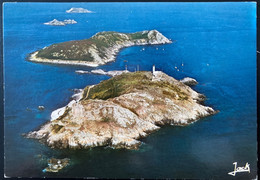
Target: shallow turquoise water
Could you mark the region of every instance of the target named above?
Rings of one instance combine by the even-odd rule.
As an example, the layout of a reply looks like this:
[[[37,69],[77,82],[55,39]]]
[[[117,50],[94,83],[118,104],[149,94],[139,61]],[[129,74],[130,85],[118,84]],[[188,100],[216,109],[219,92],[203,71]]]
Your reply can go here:
[[[253,179],[256,175],[256,46],[256,3],[250,3],[107,3],[49,4],[39,3],[5,3],[4,8],[4,68],[5,98],[5,174],[9,176],[32,177],[80,177],[141,178],[203,178],[226,179],[233,178],[226,173],[233,170],[233,162],[237,161],[239,166],[244,166],[247,161],[250,165],[251,173],[237,173],[236,179]],[[220,113],[203,119],[186,127],[177,127],[167,126],[143,139],[144,143],[138,151],[124,150],[116,150],[108,148],[96,148],[89,150],[53,150],[36,141],[23,138],[20,134],[28,132],[38,127],[49,119],[52,111],[67,104],[72,94],[71,89],[84,87],[91,84],[95,84],[110,77],[97,75],[77,75],[74,70],[87,70],[96,69],[85,67],[38,64],[25,61],[27,54],[51,44],[64,41],[88,38],[100,31],[136,32],[137,31],[156,29],[169,38],[176,41],[172,44],[156,46],[140,46],[123,49],[117,57],[116,61],[100,67],[105,70],[119,70],[124,69],[126,59],[129,70],[133,71],[138,64],[141,70],[151,70],[153,63],[160,70],[178,79],[188,76],[196,79],[200,83],[193,89],[207,96],[206,104],[220,111]],[[71,159],[71,165],[56,174],[45,173],[41,170],[47,166],[46,159],[51,157],[63,158],[67,157]],[[48,26],[42,24],[55,18],[59,20],[74,19],[79,23],[62,27]],[[96,12],[91,14],[68,14],[64,12],[72,7],[83,7]],[[38,111],[38,105],[45,105],[45,111]],[[180,67],[180,71],[175,71],[175,66]],[[26,110],[27,106],[31,111]]]

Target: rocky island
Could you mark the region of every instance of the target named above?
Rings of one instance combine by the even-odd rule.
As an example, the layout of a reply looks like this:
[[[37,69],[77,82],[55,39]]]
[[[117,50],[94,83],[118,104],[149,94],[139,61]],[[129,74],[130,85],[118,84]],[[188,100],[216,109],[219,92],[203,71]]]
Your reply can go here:
[[[190,87],[160,71],[154,71],[152,72],[143,71],[133,72],[126,72],[101,82],[98,84],[85,87],[76,99],[72,100],[68,105],[53,112],[52,119],[37,130],[28,133],[25,137],[37,139],[51,147],[56,148],[87,148],[99,146],[109,146],[115,148],[137,149],[141,143],[140,139],[157,130],[163,125],[167,124],[184,126],[196,121],[200,118],[214,114],[216,110],[201,104],[205,100],[205,96],[191,89]]]
[[[64,21],[60,21],[56,19],[52,19],[54,20],[44,23],[45,25],[58,26],[64,26],[68,24],[76,24],[77,22],[75,20],[71,19],[65,19]]]
[[[66,10],[66,13],[94,13],[92,11],[82,8],[72,8],[68,10]]]
[[[149,31],[144,31],[133,33],[120,33],[111,31],[105,32],[100,32],[88,39],[81,40],[77,40],[54,44],[32,53],[29,55],[28,60],[31,61],[45,63],[64,64],[79,65],[83,65],[95,67],[99,65],[102,65],[115,60],[116,55],[121,48],[137,45],[150,45],[171,43],[172,42],[156,30],[151,30]]]

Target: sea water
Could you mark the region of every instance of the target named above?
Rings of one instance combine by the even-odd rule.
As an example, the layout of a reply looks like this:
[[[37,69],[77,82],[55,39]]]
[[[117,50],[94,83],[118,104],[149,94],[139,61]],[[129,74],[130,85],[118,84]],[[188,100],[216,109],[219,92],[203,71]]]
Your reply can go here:
[[[239,167],[244,166],[248,162],[250,166],[250,173],[236,173],[236,179],[251,179],[256,177],[257,170],[256,163],[256,142],[257,138],[256,105],[256,3],[243,2],[227,3],[153,3],[5,3],[3,7],[4,57],[4,95],[5,165],[5,175],[13,177],[65,177],[148,178],[205,178],[224,179],[233,178],[227,173],[234,170],[233,162],[238,162]],[[188,126],[183,127],[165,126],[142,140],[143,144],[139,150],[114,149],[101,147],[86,150],[52,149],[36,140],[23,138],[22,134],[36,129],[41,125],[49,120],[52,111],[65,105],[69,102],[74,88],[83,88],[88,85],[96,84],[110,77],[91,74],[78,75],[75,70],[90,70],[100,68],[104,70],[124,70],[126,64],[129,71],[136,71],[138,64],[140,70],[151,71],[153,63],[160,70],[177,79],[188,77],[194,78],[200,83],[192,89],[204,94],[207,98],[205,104],[219,110],[218,114],[204,118]],[[156,29],[168,38],[175,41],[171,44],[148,46],[140,46],[125,48],[118,54],[116,61],[96,68],[77,66],[54,65],[34,63],[26,61],[27,54],[52,44],[72,40],[88,39],[97,32],[104,31],[133,32]],[[59,158],[70,158],[70,165],[57,173],[45,173],[41,171],[47,166],[47,159],[52,157]],[[77,24],[62,26],[49,26],[42,24],[54,19],[62,20],[67,19],[77,20]],[[64,12],[73,7],[80,7],[88,9],[94,12],[85,14],[71,14]],[[44,112],[37,109],[39,105],[45,106]]]

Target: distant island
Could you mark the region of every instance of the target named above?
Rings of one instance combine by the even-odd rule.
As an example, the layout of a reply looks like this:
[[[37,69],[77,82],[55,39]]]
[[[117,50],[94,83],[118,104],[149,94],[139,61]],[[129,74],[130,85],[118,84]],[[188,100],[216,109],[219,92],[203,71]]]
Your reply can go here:
[[[28,60],[31,61],[45,63],[63,64],[78,65],[83,65],[95,67],[101,65],[105,64],[109,62],[114,61],[117,54],[121,48],[138,45],[146,45],[165,44],[173,42],[168,39],[156,30],[151,30],[149,31],[144,31],[133,33],[122,33],[110,31],[106,32],[100,32],[88,39],[81,40],[77,40],[54,44],[32,53],[29,55]]]
[[[212,108],[201,104],[205,100],[205,96],[194,91],[190,87],[160,71],[155,71],[154,67],[152,72],[145,71],[131,72],[126,72],[94,85],[88,86],[82,91],[66,106],[53,111],[51,120],[43,125],[37,130],[28,133],[25,137],[37,139],[51,147],[56,148],[87,148],[99,146],[108,146],[116,148],[138,149],[141,143],[140,139],[157,130],[163,125],[169,124],[173,125],[184,126],[189,124],[203,117],[216,113]]]
[[[71,19],[65,19],[64,21],[60,21],[56,19],[52,19],[54,20],[44,23],[45,25],[58,26],[64,26],[68,24],[76,24],[77,22],[75,20]]]
[[[94,13],[92,11],[82,8],[72,8],[68,10],[66,10],[66,13]]]

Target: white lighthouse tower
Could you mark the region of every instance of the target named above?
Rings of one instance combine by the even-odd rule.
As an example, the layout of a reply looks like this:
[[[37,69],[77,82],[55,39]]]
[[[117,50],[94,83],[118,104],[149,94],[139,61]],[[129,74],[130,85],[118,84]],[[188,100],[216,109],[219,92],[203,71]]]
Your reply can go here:
[[[155,71],[155,65],[153,65],[152,72],[154,75]]]

